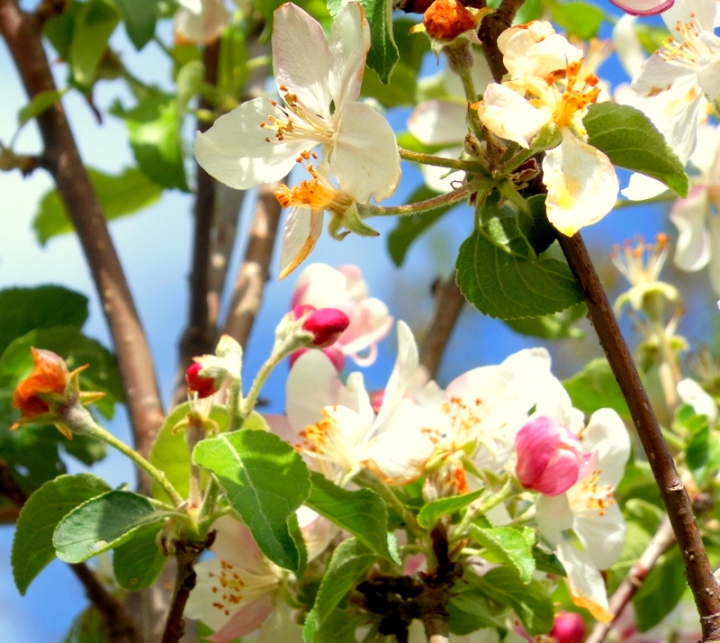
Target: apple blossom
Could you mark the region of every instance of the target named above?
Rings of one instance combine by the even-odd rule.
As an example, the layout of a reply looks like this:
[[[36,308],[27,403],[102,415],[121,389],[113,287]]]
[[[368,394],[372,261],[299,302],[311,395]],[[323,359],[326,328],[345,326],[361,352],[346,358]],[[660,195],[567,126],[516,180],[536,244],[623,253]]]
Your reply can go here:
[[[511,79],[501,84],[494,83],[488,86],[481,101],[475,105],[481,122],[494,134],[528,149],[539,140],[538,133],[545,132],[543,147],[549,148],[542,163],[543,181],[547,188],[546,210],[549,221],[563,234],[572,235],[583,227],[597,222],[613,208],[619,189],[618,180],[611,162],[604,153],[585,142],[586,132],[582,122],[589,105],[596,102],[600,93],[598,76],[583,69],[583,53],[553,31],[549,23],[537,22],[523,27],[514,27],[501,34],[499,42],[503,41],[505,49],[504,61],[511,73]]]
[[[175,39],[178,44],[192,44],[199,43],[208,44],[215,41],[220,35],[229,21],[230,15],[224,4],[224,0],[178,0],[179,7],[175,15],[173,24],[175,35]]]
[[[399,155],[394,133],[385,118],[368,105],[357,101],[370,42],[369,27],[361,5],[351,2],[344,5],[335,19],[329,44],[319,23],[294,4],[287,3],[276,9],[272,41],[275,77],[283,105],[262,97],[251,100],[217,119],[209,131],[196,135],[195,154],[199,164],[212,176],[233,188],[246,189],[285,177],[297,163],[317,158],[312,149],[322,146],[322,157],[318,170],[312,169],[313,179],[279,194],[284,206],[294,206],[285,229],[282,258],[283,275],[287,274],[308,255],[321,231],[323,211],[327,209],[341,217],[358,202],[367,203],[371,197],[382,201],[394,192],[400,178]],[[330,183],[330,175],[337,181],[338,190]]]
[[[388,484],[405,484],[419,478],[434,448],[433,443],[423,432],[425,417],[422,408],[405,398],[414,383],[418,364],[417,346],[410,330],[404,322],[398,322],[398,356],[378,413],[374,413],[361,373],[352,373],[345,384],[339,379],[336,369],[326,357],[317,351],[308,352],[299,357],[291,369],[286,385],[287,413],[289,424],[296,437],[292,440],[300,451],[314,460],[328,477],[343,485],[364,468],[369,468]]]
[[[311,264],[304,269],[297,280],[291,302],[291,307],[307,304],[320,308],[332,307],[343,311],[349,318],[350,322],[347,328],[339,337],[334,345],[325,351],[339,365],[338,371],[342,368],[343,356],[347,355],[360,366],[368,366],[375,361],[377,354],[377,343],[388,334],[393,322],[386,305],[378,299],[369,297],[368,288],[359,268],[350,265],[334,268],[326,264]],[[360,354],[364,351],[368,352],[364,355]]]

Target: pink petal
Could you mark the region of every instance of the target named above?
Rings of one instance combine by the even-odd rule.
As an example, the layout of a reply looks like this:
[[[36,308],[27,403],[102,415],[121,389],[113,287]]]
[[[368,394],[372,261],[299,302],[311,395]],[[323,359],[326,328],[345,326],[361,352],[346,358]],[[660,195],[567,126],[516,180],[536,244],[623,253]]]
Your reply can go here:
[[[273,609],[273,604],[272,599],[268,594],[264,596],[235,612],[225,625],[211,636],[206,639],[211,643],[227,643],[237,638],[245,635],[259,628],[271,613]]]
[[[657,15],[671,8],[674,4],[674,0],[663,0],[659,2],[656,0],[626,0],[622,2],[615,0],[610,0],[610,2],[627,13],[631,15],[645,16],[650,15]]]

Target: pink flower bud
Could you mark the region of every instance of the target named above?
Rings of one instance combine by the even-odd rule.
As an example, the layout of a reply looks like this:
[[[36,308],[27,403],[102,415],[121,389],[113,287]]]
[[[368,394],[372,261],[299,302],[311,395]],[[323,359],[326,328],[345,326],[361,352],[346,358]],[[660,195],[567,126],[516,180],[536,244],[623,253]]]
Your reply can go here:
[[[204,377],[199,374],[203,367],[200,363],[195,362],[188,367],[185,376],[186,382],[189,390],[193,392],[197,392],[199,398],[206,398],[212,395],[217,391],[214,378],[209,377]]]
[[[585,454],[579,441],[575,435],[552,418],[540,416],[525,424],[518,432],[515,439],[515,446],[517,453],[516,473],[521,484],[528,489],[532,489],[549,496],[558,495],[568,490],[578,479],[580,471],[591,455]]]
[[[303,330],[307,331],[313,335],[311,345],[317,348],[325,348],[330,346],[336,342],[339,337],[347,328],[350,322],[349,317],[343,312],[334,308],[324,308],[311,312],[302,325]]]
[[[559,612],[555,617],[554,624],[550,634],[558,643],[581,643],[584,639],[586,631],[586,626],[584,621],[580,614],[572,612]]]

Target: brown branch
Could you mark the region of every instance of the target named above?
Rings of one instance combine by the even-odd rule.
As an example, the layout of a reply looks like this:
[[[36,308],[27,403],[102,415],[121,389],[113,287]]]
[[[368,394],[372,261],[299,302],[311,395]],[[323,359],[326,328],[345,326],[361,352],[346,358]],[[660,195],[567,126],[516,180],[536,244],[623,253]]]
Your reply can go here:
[[[423,377],[427,380],[435,378],[445,350],[465,302],[465,299],[455,281],[454,273],[447,281],[439,285],[435,298],[435,309],[433,318],[420,346],[419,357],[420,364],[425,370]]]
[[[720,641],[720,587],[714,576],[693,514],[691,502],[679,477],[629,350],[625,342],[599,279],[580,234],[570,237],[558,234],[560,244],[579,285],[588,308],[588,314],[625,399],[658,486],[685,564],[687,580],[694,597],[700,617],[704,642]]]
[[[250,237],[243,262],[239,270],[235,284],[232,300],[223,332],[233,337],[245,348],[256,316],[262,303],[264,287],[269,277],[269,268],[281,213],[281,207],[273,194],[280,183],[275,182],[260,186]]]
[[[204,550],[212,545],[216,533],[211,531],[204,543],[186,542],[180,542],[176,543],[175,559],[177,563],[176,579],[171,603],[162,637],[161,643],[178,643],[183,636],[185,628],[185,623],[183,615],[190,594],[196,583],[196,574],[194,570],[195,563]]]
[[[626,577],[611,597],[609,604],[609,610],[613,617],[609,623],[597,623],[585,643],[602,643],[625,607],[640,587],[661,556],[668,551],[675,541],[675,537],[669,519],[665,516],[658,530],[654,535],[643,553],[631,569]]]
[[[91,271],[115,346],[136,448],[142,454],[147,456],[163,416],[151,353],[100,205],[80,156],[61,103],[57,103],[36,117],[44,145],[44,164],[54,177],[60,198],[76,230]],[[56,90],[41,38],[41,33],[32,16],[24,12],[11,0],[0,0],[0,28],[17,67],[28,95],[31,99],[40,92]],[[150,487],[148,477],[140,474],[140,490],[148,491]]]

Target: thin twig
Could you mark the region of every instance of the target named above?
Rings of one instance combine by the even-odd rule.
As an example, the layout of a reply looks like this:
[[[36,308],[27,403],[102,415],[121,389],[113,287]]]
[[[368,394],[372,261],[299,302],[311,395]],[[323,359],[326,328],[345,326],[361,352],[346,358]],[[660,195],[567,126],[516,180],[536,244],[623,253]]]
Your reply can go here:
[[[90,268],[108,323],[115,347],[136,447],[141,454],[147,456],[163,416],[151,353],[100,205],[80,156],[62,106],[59,101],[36,117],[44,145],[44,165],[54,177],[61,201],[76,230]],[[23,12],[13,0],[0,0],[0,28],[30,99],[41,92],[56,90],[41,38],[41,33],[32,15]],[[150,487],[147,477],[139,473],[141,490],[148,491]]]
[[[273,194],[280,183],[267,183],[260,187],[253,222],[244,260],[240,267],[235,284],[232,300],[223,332],[233,337],[245,348],[256,317],[262,303],[264,287],[269,277],[269,268],[281,213],[281,207]]]
[[[602,643],[626,606],[640,587],[661,556],[670,549],[675,540],[669,518],[665,516],[659,528],[638,560],[632,567],[627,576],[613,594],[609,603],[609,611],[613,617],[609,623],[597,623],[585,643]]]
[[[465,299],[455,281],[454,273],[447,281],[439,285],[435,298],[435,309],[433,318],[422,342],[419,353],[419,362],[424,369],[423,378],[427,380],[435,378],[445,350],[465,302]]]
[[[626,344],[581,236],[578,232],[572,238],[558,234],[560,244],[579,285],[588,308],[588,314],[627,404],[671,522],[685,566],[687,579],[698,609],[705,643],[720,640],[720,587],[714,576],[693,514],[691,502],[679,477],[629,350]]]
[[[178,643],[183,636],[185,625],[183,613],[191,591],[195,587],[196,577],[194,566],[202,552],[207,548],[211,546],[216,533],[211,531],[205,543],[183,542],[176,543],[177,549],[175,556],[177,566],[175,586],[162,638],[160,643]]]

